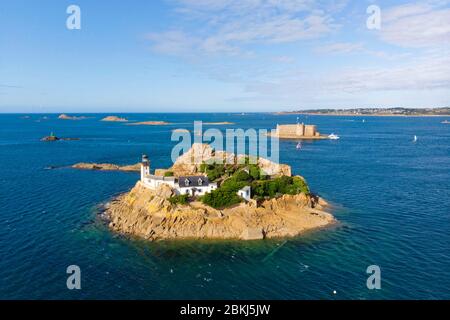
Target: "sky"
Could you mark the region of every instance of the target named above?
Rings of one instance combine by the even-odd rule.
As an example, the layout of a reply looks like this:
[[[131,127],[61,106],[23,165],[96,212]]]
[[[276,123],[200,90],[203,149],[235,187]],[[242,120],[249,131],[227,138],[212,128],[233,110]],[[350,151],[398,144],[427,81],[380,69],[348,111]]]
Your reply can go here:
[[[397,1],[339,0],[108,0],[1,0],[0,5],[0,112],[259,112],[327,108],[378,107],[450,107],[450,0]],[[80,8],[80,29],[67,29],[67,20],[73,21],[66,10],[72,4]],[[379,19],[374,7],[379,9]]]

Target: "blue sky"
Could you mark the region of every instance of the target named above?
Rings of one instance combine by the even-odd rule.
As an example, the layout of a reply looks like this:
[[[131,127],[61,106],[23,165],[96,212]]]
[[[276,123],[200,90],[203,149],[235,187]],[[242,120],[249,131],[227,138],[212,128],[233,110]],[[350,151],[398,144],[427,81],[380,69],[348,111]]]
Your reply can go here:
[[[247,112],[293,110],[313,108],[388,107],[392,106],[415,107],[450,106],[450,0],[407,1],[293,0],[181,0],[154,1],[82,0],[65,1],[43,0],[3,0],[0,4],[0,112],[191,112],[204,111],[225,112],[232,111]],[[73,3],[81,8],[81,30],[66,29],[67,7]],[[375,4],[381,9],[381,29],[367,29],[368,6]]]

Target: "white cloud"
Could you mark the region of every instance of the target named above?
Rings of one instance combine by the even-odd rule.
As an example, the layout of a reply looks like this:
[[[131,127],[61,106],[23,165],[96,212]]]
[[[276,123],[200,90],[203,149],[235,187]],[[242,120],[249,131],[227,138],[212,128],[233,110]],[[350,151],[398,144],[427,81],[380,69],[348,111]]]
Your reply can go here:
[[[182,31],[175,30],[159,33],[151,33],[146,36],[146,39],[151,40],[153,43],[152,49],[158,53],[176,55],[184,55],[192,52],[194,48],[199,44],[199,40],[190,36]]]
[[[176,12],[186,30],[176,29],[149,35],[153,49],[161,53],[194,58],[198,69],[215,81],[235,84],[242,89],[242,96],[228,98],[244,101],[279,101],[284,103],[302,100],[329,100],[341,94],[357,97],[361,100],[372,93],[382,99],[386,92],[397,92],[397,98],[410,91],[432,96],[433,89],[448,92],[450,85],[450,9],[445,8],[446,0],[428,1],[386,8],[382,8],[382,25],[378,35],[382,41],[369,42],[371,38],[364,39],[357,37],[359,32],[349,33],[350,37],[340,38],[338,21],[349,21],[344,18],[339,20],[333,17],[345,7],[346,0],[326,5],[321,1],[297,0],[248,0],[244,1],[224,0],[173,0],[177,5]],[[307,43],[315,46],[317,70],[305,72],[312,68],[291,50],[283,52],[284,45],[306,40],[318,40]],[[333,64],[336,53],[348,58],[347,67]],[[320,73],[322,61],[333,70]],[[264,53],[265,46],[275,48]],[[386,45],[383,41],[399,47],[395,48]],[[336,36],[337,42],[330,39],[329,35]],[[359,55],[356,63],[352,55]],[[355,28],[353,19],[351,25],[346,27]],[[255,59],[238,59],[243,57],[251,57]],[[220,58],[207,60],[210,56]],[[361,28],[366,27],[362,19]],[[303,46],[307,51],[310,46]],[[301,71],[302,62],[305,69]],[[361,65],[366,62],[367,68]],[[338,59],[341,64],[343,59]]]
[[[396,66],[384,67],[348,68],[339,68],[329,72],[312,74],[299,71],[266,81],[255,81],[247,83],[246,92],[263,96],[275,96],[294,99],[299,96],[325,96],[342,93],[359,94],[366,94],[370,92],[395,91],[413,91],[420,92],[443,89],[447,91],[450,87],[450,52],[446,54],[429,54],[424,57],[413,59]]]
[[[387,42],[401,47],[418,48],[427,47],[446,46],[450,45],[450,9],[442,7],[448,1],[429,1],[429,2],[409,4],[394,7],[387,9],[382,9],[382,24],[380,32],[381,39]]]
[[[450,56],[444,56],[433,55],[412,60],[407,63],[393,67],[375,68],[363,68],[343,70],[329,78],[324,84],[324,87],[335,90],[342,90],[348,92],[390,90],[423,90],[446,89],[450,88]]]
[[[337,25],[327,10],[311,0],[178,0],[176,11],[188,26],[190,32],[189,36],[180,30],[175,30],[158,34],[154,33],[148,37],[152,42],[153,48],[158,51],[173,54],[186,54],[189,48],[194,50],[193,54],[214,54],[219,53],[235,55],[249,52],[245,47],[254,44],[272,44],[289,43],[298,41],[318,38],[327,34],[336,29]]]
[[[283,55],[281,55],[273,58],[273,61],[280,63],[287,64],[291,64],[295,62],[295,59],[291,57]]]
[[[342,55],[346,56],[356,54],[368,55],[374,57],[381,58],[387,60],[398,60],[406,58],[410,56],[410,53],[389,53],[386,51],[369,49],[364,43],[360,42],[337,42],[333,43],[329,43],[315,48],[315,52],[320,54],[333,55]]]
[[[365,51],[365,47],[363,43],[359,42],[360,43],[341,42],[337,42],[335,43],[330,43],[316,48],[316,52],[321,53],[325,53],[340,54],[344,53],[345,54]]]

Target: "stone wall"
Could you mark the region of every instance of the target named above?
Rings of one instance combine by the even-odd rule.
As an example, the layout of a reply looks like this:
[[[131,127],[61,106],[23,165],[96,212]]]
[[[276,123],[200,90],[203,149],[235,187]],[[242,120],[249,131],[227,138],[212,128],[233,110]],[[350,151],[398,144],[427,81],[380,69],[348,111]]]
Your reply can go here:
[[[303,124],[293,124],[281,125],[277,125],[277,133],[278,135],[287,136],[317,136],[318,134],[317,129],[315,125],[306,125],[302,123]]]

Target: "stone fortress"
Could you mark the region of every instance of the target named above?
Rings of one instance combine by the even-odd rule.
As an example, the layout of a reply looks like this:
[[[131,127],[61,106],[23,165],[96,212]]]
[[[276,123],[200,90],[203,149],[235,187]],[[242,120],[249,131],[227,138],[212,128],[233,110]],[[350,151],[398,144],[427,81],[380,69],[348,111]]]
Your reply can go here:
[[[326,138],[319,133],[317,129],[316,125],[306,125],[303,123],[298,123],[296,124],[285,124],[281,125],[277,124],[276,131],[276,135],[278,138],[297,139],[322,139]]]

